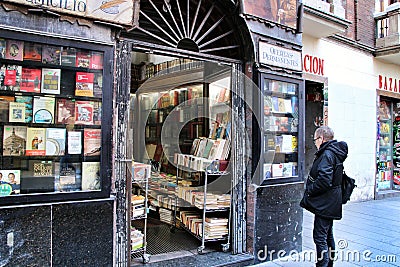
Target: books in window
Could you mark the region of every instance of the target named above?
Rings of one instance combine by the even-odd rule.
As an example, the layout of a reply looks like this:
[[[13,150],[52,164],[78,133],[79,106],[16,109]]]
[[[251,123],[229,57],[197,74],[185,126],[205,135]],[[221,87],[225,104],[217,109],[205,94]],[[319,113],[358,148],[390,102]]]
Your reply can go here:
[[[2,38],[0,38],[0,58],[5,58],[6,54],[6,39]]]
[[[34,96],[33,101],[33,123],[44,123],[49,124],[54,123],[55,98],[51,97]]]
[[[55,180],[54,185],[56,192],[81,191],[81,180],[82,176],[81,163],[61,162],[54,163]]]
[[[0,121],[5,122],[7,122],[9,118],[9,108],[10,102],[14,102],[15,99],[14,96],[8,96],[0,95]]]
[[[66,137],[66,129],[62,128],[46,128],[46,146],[45,144],[46,151],[45,155],[64,155],[65,153]]]
[[[75,48],[67,47],[63,47],[61,53],[61,65],[75,67],[76,63],[76,57],[77,51]]]
[[[94,115],[94,109],[93,102],[91,101],[75,101],[75,124],[80,125],[93,125],[94,123],[93,117]]]
[[[85,128],[84,131],[84,156],[98,156],[100,155],[101,145],[101,129],[95,129]]]
[[[25,103],[11,102],[9,104],[9,122],[25,122]]]
[[[23,41],[7,39],[6,42],[6,54],[5,58],[7,59],[21,61],[23,60],[24,48],[24,43]]]
[[[25,155],[25,152],[27,140],[27,127],[23,126],[18,126],[4,125],[3,138],[3,156],[21,156]]]
[[[76,55],[76,63],[75,65],[76,67],[89,68],[90,64],[90,61],[91,55],[90,51],[84,50],[77,50]]]
[[[24,153],[28,156],[45,156],[46,154],[46,128],[38,128],[28,127],[27,130],[27,134],[26,153]]]
[[[0,68],[0,90],[13,91],[20,91],[21,78],[22,72],[22,66],[16,65],[2,65]]]
[[[41,93],[50,94],[60,94],[60,85],[61,73],[61,69],[42,68],[42,72],[41,91]]]
[[[47,64],[60,65],[61,61],[61,47],[57,46],[48,45],[44,45],[42,48],[42,63]]]
[[[76,80],[75,95],[78,96],[82,96],[93,97],[94,95],[94,73],[78,72],[76,74]]]
[[[73,101],[69,99],[57,99],[57,104],[56,102],[57,110],[57,118],[56,123],[59,124],[74,124],[75,120],[75,101]]]
[[[67,134],[68,153],[69,154],[81,154],[82,152],[82,132],[80,131],[68,131]]]
[[[41,69],[29,68],[22,67],[21,83],[20,86],[20,91],[25,92],[32,92],[39,93],[41,90],[41,77],[42,79]]]
[[[100,170],[100,162],[82,162],[82,190],[99,190],[101,189]]]
[[[24,42],[24,49],[23,54],[24,52],[23,60],[41,61],[42,55],[42,45],[40,44],[35,43],[31,42]]]
[[[103,69],[103,53],[101,52],[92,51],[91,53],[90,60],[90,69],[96,69],[98,70]]]

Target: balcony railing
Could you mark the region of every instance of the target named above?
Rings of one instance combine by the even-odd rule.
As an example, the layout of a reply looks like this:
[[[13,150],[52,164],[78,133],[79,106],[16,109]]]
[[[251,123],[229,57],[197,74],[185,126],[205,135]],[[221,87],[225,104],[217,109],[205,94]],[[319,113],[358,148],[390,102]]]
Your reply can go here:
[[[376,38],[376,57],[382,60],[399,65],[400,65],[400,3],[396,3],[391,5],[383,12],[375,13],[374,15],[376,26],[375,34]]]

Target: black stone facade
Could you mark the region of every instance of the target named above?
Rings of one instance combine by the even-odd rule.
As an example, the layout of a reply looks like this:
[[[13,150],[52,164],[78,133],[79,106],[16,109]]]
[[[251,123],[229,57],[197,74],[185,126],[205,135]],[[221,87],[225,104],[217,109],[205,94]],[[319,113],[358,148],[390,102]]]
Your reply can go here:
[[[0,266],[113,266],[113,200],[103,200],[99,201],[59,204],[41,206],[9,207],[0,209]]]

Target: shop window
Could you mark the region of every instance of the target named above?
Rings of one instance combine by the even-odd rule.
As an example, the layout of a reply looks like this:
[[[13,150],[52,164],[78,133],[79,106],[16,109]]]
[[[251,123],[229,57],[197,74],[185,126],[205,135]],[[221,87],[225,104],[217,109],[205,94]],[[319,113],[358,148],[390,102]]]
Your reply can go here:
[[[0,130],[1,142],[0,169],[1,187],[0,194],[3,203],[14,203],[50,200],[85,197],[82,193],[93,192],[98,195],[104,195],[104,187],[101,173],[103,116],[104,63],[105,53],[104,47],[78,44],[74,47],[65,45],[61,42],[41,42],[33,37],[0,35]],[[58,193],[81,193],[81,195],[70,196]]]

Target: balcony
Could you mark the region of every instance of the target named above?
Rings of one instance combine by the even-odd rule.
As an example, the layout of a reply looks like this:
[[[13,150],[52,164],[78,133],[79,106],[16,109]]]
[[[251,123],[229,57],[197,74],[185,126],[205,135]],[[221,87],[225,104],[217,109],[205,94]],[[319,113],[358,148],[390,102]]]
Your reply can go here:
[[[316,38],[321,38],[331,36],[338,33],[344,33],[348,26],[351,22],[345,19],[345,10],[342,5],[340,0],[303,0],[304,7],[303,24],[303,33],[312,36]]]
[[[374,16],[376,24],[376,50],[375,54],[376,58],[386,62],[395,64],[400,65],[400,3],[396,3],[391,5],[383,12],[375,13]]]

